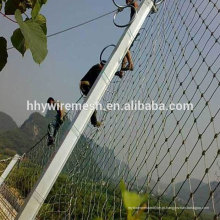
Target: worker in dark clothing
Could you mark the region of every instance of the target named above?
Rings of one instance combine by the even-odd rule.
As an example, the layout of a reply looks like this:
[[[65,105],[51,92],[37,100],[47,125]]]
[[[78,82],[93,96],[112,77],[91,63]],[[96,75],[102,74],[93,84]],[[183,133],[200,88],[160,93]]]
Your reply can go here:
[[[93,66],[81,80],[80,85],[80,89],[85,96],[88,94],[91,88],[98,77],[106,62],[107,61],[102,61],[102,62]],[[97,111],[95,110],[91,118],[91,124],[95,127],[100,127],[101,123],[102,122],[97,121],[97,116],[96,118]]]
[[[130,0],[126,0],[126,4],[129,5],[134,6],[132,7],[131,8],[130,19],[131,21],[133,17],[135,14],[135,10],[136,12],[139,6],[137,2],[138,1]]]

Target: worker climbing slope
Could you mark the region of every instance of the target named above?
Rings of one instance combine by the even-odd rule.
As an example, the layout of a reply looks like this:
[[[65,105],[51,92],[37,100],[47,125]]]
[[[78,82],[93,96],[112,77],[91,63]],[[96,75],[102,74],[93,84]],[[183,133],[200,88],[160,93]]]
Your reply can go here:
[[[80,89],[85,96],[87,96],[91,88],[98,77],[104,66],[106,62],[106,61],[102,60],[99,64],[97,64],[90,68],[90,69],[86,74],[81,80],[80,85]],[[91,117],[91,124],[95,127],[100,127],[101,123],[102,122],[97,121],[97,116],[96,118],[97,111],[95,110]]]

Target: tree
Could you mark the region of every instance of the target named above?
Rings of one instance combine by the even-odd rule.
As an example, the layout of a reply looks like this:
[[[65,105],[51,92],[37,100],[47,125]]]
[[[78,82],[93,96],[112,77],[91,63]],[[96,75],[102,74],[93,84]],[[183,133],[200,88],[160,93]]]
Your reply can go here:
[[[47,55],[47,38],[46,36],[47,32],[46,19],[40,12],[42,5],[46,4],[47,0],[0,0],[0,14],[11,21],[18,24],[19,28],[16,29],[11,37],[11,42],[14,48],[15,48],[24,56],[25,52],[30,49],[33,58],[36,63],[40,64],[44,60]],[[0,72],[4,68],[7,62],[8,55],[7,50],[7,41],[4,37],[0,37]],[[8,16],[14,16],[16,20],[10,19],[12,18]],[[6,13],[2,13],[3,7],[5,12]],[[23,18],[25,15],[25,21]]]

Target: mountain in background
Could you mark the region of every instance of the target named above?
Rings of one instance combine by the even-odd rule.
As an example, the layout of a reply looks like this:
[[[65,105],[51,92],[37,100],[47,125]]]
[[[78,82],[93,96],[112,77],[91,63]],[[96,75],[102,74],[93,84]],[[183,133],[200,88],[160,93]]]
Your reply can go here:
[[[64,168],[66,171],[70,171],[77,177],[89,179],[94,181],[103,180],[103,184],[110,183],[118,183],[122,178],[127,182],[132,179],[132,174],[127,164],[116,157],[113,149],[100,146],[90,139],[82,135],[76,146],[73,153]],[[11,154],[16,152],[21,155],[29,149],[40,139],[46,134],[48,124],[54,116],[55,112],[48,112],[45,117],[38,113],[33,113],[19,128],[11,117],[4,113],[0,113],[0,154],[2,150],[8,151]],[[210,190],[209,185],[202,182],[196,179],[191,179],[191,192],[187,180],[184,184],[181,182],[176,184],[175,188],[175,192],[180,191],[177,196],[178,203],[183,204],[187,204],[190,193],[199,186],[194,196],[194,206],[204,206],[210,194]],[[216,212],[220,212],[220,188],[217,182],[211,182],[210,186],[213,191],[216,187],[214,197]],[[135,181],[138,186],[142,186],[146,185],[146,178],[141,178]],[[173,189],[171,185],[166,191],[165,196],[168,198],[173,196]],[[210,211],[212,211],[212,199],[210,199],[206,205],[210,207]],[[165,185],[160,182],[159,189],[165,189]],[[150,188],[154,188],[155,182],[151,180]],[[152,194],[157,194],[156,192],[157,186]],[[192,205],[191,201],[188,206]]]
[[[18,127],[14,120],[8,115],[6,113],[0,112],[0,133],[3,132],[11,130],[18,128]]]
[[[183,204],[187,204],[190,194],[195,191],[193,195],[194,206],[197,207],[202,207],[204,206],[209,207],[209,210],[205,210],[213,212],[213,206],[212,199],[210,196],[210,191],[214,191],[213,197],[214,199],[214,203],[216,211],[218,214],[220,211],[220,187],[218,182],[214,181],[210,182],[210,185],[200,181],[200,180],[191,178],[193,179],[190,179],[190,185],[189,186],[189,181],[177,183],[175,186],[175,193],[177,193],[177,200]],[[173,198],[173,190],[172,186],[170,186],[167,191],[166,196],[171,198],[172,196]],[[192,200],[190,200],[188,204],[188,206],[192,206]],[[206,205],[206,203],[208,199],[208,203]],[[190,186],[191,184],[191,189],[190,191]]]
[[[20,130],[24,132],[27,135],[34,141],[36,141],[38,140],[46,134],[49,121],[47,118],[38,113],[32,113],[29,118],[21,125]]]
[[[152,194],[157,195],[158,195],[158,189],[160,189],[160,192],[166,190],[164,189],[168,186],[167,185],[161,182],[157,183],[156,181],[151,179],[149,183],[149,185],[147,185],[147,178],[145,177],[139,177],[141,178],[137,178],[136,182],[137,188],[142,188],[142,191],[147,191],[147,192],[151,191]]]
[[[47,127],[50,120],[46,117],[43,116],[39,113],[36,112],[31,114],[27,120],[20,126],[22,127],[17,127],[17,126],[11,117],[4,113],[0,113],[0,148],[6,149],[10,149],[15,151],[19,154],[21,154],[25,152],[29,149],[40,139],[45,135],[47,131]]]
[[[115,155],[114,149],[112,149],[105,147],[100,146],[94,142],[94,141],[83,136],[82,136],[80,141],[79,143],[84,143],[85,146],[90,149],[92,157],[95,159],[97,165],[102,172],[105,177],[105,179],[113,180],[119,183],[122,178],[126,181],[126,182],[131,180],[132,178],[132,174],[130,171],[129,167],[125,162],[118,159]]]
[[[129,172],[129,166],[124,162],[119,160],[115,155],[113,149],[104,148],[96,144],[94,141],[82,136],[79,141],[75,148],[72,156],[73,157],[69,159],[69,163],[65,166],[71,168],[69,169],[77,168],[79,172],[86,175],[90,175],[91,177],[95,175],[98,180],[104,176],[108,179],[120,181],[123,176],[126,177],[126,181],[129,181],[132,177]],[[0,133],[0,148],[13,150],[21,155],[28,150],[38,141],[45,135],[47,131],[48,123],[53,119],[56,114],[56,111],[48,111],[45,117],[39,113],[36,112],[31,114],[27,120],[20,127],[14,126],[7,126],[13,129],[1,132]],[[8,119],[12,125],[13,119],[5,114],[6,116],[4,120],[0,121],[0,125]],[[68,122],[63,126],[68,127]],[[87,167],[89,163],[91,167]]]

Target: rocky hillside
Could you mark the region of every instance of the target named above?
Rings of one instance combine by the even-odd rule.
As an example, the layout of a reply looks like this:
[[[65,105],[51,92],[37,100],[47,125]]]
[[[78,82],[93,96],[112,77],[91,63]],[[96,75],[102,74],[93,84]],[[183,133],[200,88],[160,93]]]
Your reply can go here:
[[[21,127],[17,127],[12,118],[4,113],[2,113],[0,119],[0,128],[2,128],[0,134],[0,148],[6,149],[10,149],[14,150],[18,153],[21,154],[23,153],[31,147],[35,143],[45,135],[49,121],[49,119],[48,118],[43,116],[39,113],[35,113],[31,114],[29,118],[23,123]]]
[[[14,121],[10,116],[5,113],[1,112],[0,113],[0,133],[3,132],[18,128],[17,124]]]
[[[215,206],[216,212],[220,212],[220,187],[218,182],[214,181],[210,183],[210,185],[203,182],[199,182],[201,181],[196,179],[191,179],[191,188],[192,192],[195,191],[194,195],[193,196],[194,202],[194,206],[201,207],[205,206],[210,208],[209,209],[205,211],[209,211],[213,212],[213,202],[211,198],[209,198],[211,190],[215,191],[213,195]],[[190,193],[191,193],[188,180],[184,184],[184,182],[177,183],[175,187],[176,187],[176,192],[180,191],[179,192],[177,198],[182,204],[186,204],[188,201]],[[167,195],[168,197],[172,197],[173,193],[173,190],[171,186],[168,190]],[[192,206],[192,201],[189,201],[189,202],[188,206]],[[208,203],[206,205],[206,203],[208,199]]]

